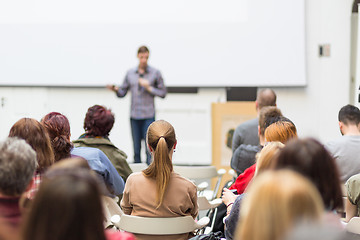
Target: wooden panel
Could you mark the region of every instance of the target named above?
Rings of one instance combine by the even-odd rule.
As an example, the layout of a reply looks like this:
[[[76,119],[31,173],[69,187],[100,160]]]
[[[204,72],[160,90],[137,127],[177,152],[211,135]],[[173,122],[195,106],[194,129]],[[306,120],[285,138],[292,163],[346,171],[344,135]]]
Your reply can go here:
[[[212,164],[218,169],[223,168],[227,171],[231,169],[230,165],[231,155],[232,157],[231,142],[232,142],[231,133],[241,123],[251,119],[256,118],[257,114],[254,102],[227,102],[225,103],[213,103],[212,106]],[[226,182],[232,178],[227,172],[224,177],[220,186],[222,187]]]

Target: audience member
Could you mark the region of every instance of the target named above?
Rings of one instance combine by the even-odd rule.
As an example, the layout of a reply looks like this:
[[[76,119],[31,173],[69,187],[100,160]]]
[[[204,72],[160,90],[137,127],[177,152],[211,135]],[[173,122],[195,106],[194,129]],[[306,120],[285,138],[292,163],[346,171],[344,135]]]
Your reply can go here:
[[[73,141],[75,147],[90,147],[97,148],[104,152],[111,162],[116,169],[125,182],[127,178],[132,172],[126,160],[127,156],[126,153],[119,149],[111,142],[109,138],[109,134],[113,126],[115,119],[114,115],[111,111],[102,106],[98,105],[94,105],[88,109],[85,118],[84,123],[84,127],[85,133],[78,138],[77,140]]]
[[[223,191],[222,199],[224,203],[227,207],[227,216],[224,221],[225,225],[225,236],[227,240],[232,240],[239,217],[240,207],[245,194],[245,193],[238,195],[233,194],[231,191],[225,188]],[[257,176],[262,172],[270,168],[273,162],[277,155],[284,146],[281,142],[270,142],[257,154],[256,169],[254,176]]]
[[[18,231],[22,217],[20,206],[20,199],[22,194],[31,187],[33,174],[34,175],[37,164],[35,151],[22,139],[14,138],[7,138],[0,142],[0,220],[2,225],[8,225]]]
[[[233,153],[241,144],[252,145],[256,146],[259,145],[258,126],[258,121],[259,123],[258,117],[254,119],[250,120],[243,123],[238,126],[235,131],[233,137],[232,145],[232,149]],[[255,102],[256,110],[259,113],[262,108],[268,106],[276,106],[276,95],[274,91],[270,89],[263,89],[258,92],[257,97]]]
[[[171,124],[163,120],[159,120],[152,123],[149,127],[147,133],[147,141],[149,149],[152,155],[153,160],[149,167],[141,172],[131,174],[126,183],[123,198],[121,202],[121,206],[125,214],[129,214],[137,216],[150,217],[174,217],[190,215],[195,218],[198,212],[197,199],[197,190],[195,185],[190,181],[182,177],[173,171],[172,158],[173,152],[176,147],[177,142],[174,129]],[[136,236],[139,240],[146,239],[187,239],[190,234],[153,236],[138,234]]]
[[[289,140],[293,138],[297,138],[297,133],[296,128],[292,121],[287,118],[280,116],[270,117],[274,114],[269,115],[271,116],[262,118],[262,112],[267,112],[267,108],[265,108],[260,113],[259,129],[264,129],[263,132],[259,131],[259,135],[262,142],[274,142],[278,141],[284,144]],[[243,174],[240,174],[233,185],[228,189],[236,189],[238,194],[244,193],[243,192],[254,175],[256,167],[256,164],[254,164],[245,170]],[[272,128],[268,133],[268,128]],[[270,124],[268,127],[267,124]],[[271,125],[272,120],[273,122]],[[268,107],[269,108],[273,107]]]
[[[130,233],[104,231],[103,222],[103,215],[100,194],[95,178],[91,176],[88,170],[79,168],[75,169],[59,170],[59,169],[48,171],[45,176],[44,180],[34,201],[31,209],[29,215],[26,220],[23,233],[23,239],[32,240],[94,240],[136,240]]]
[[[339,125],[340,131],[343,136],[336,139],[326,144],[327,149],[328,149],[334,158],[338,167],[341,181],[344,183],[352,176],[356,174],[360,173],[360,132],[359,128],[360,118],[360,110],[356,107],[352,105],[346,105],[340,109],[338,116]]]
[[[231,166],[237,173],[239,175],[244,172],[244,171],[255,163],[255,157],[256,153],[260,151],[265,143],[265,138],[264,134],[265,128],[265,122],[269,119],[273,119],[277,117],[282,116],[281,112],[278,108],[274,107],[264,107],[259,111],[258,127],[257,132],[258,130],[259,145],[242,144],[234,150],[231,161]]]
[[[270,171],[262,174],[255,179],[243,201],[240,214],[241,215],[236,232],[235,239],[250,240],[280,240],[285,237],[288,232],[299,222],[320,222],[323,210],[323,206],[320,195],[314,186],[304,177],[294,172],[286,170],[280,171]]]
[[[31,189],[27,193],[27,198],[32,199],[35,195],[39,186],[41,181],[41,177],[44,171],[54,163],[54,155],[48,133],[45,127],[41,123],[34,119],[28,118],[22,118],[14,124],[10,130],[9,137],[17,137],[25,140],[35,151],[38,164],[37,167],[36,172],[33,178],[33,183]]]
[[[341,193],[340,181],[337,167],[333,158],[321,143],[316,140],[311,138],[305,139],[295,139],[286,144],[280,153],[278,158],[274,162],[274,169],[280,169],[287,168],[295,171],[307,177],[312,181],[319,191],[323,201],[326,210],[330,212],[331,211],[338,210],[343,208],[342,191]]]
[[[278,120],[266,128],[264,135],[267,142],[278,141],[284,144],[290,140],[296,138],[297,138],[297,131],[295,126],[293,122],[288,119],[284,117],[280,117]]]
[[[62,159],[70,157],[73,146],[70,139],[71,134],[70,131],[70,125],[68,120],[66,116],[60,113],[56,112],[51,112],[44,116],[41,122],[47,130],[49,134],[51,141],[52,148],[54,153],[56,162]]]

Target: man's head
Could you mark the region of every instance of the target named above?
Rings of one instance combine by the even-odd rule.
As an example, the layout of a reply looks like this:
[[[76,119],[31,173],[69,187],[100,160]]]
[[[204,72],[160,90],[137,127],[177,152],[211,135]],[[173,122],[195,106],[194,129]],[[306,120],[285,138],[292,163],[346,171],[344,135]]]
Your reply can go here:
[[[340,109],[338,116],[340,130],[342,134],[347,134],[347,132],[351,129],[358,131],[358,129],[360,121],[360,110],[356,107],[352,105],[348,104]]]
[[[109,133],[111,130],[113,126],[115,119],[114,114],[108,109],[103,106],[98,105],[94,105],[88,109],[84,122],[84,128],[88,136],[95,137],[99,136],[104,137],[108,137]]]
[[[141,67],[145,67],[147,66],[147,62],[149,57],[149,49],[145,46],[141,46],[138,50],[137,56],[139,60],[139,66]]]
[[[274,106],[268,106],[262,108],[259,113],[259,136],[263,136],[265,131],[266,127],[270,125],[268,122],[272,119],[278,118],[282,116],[281,110]]]
[[[340,109],[338,116],[338,120],[346,125],[359,125],[360,121],[360,110],[356,107],[352,105],[348,104]]]
[[[37,165],[36,156],[35,152],[30,145],[25,142],[25,140],[10,137],[0,142],[0,194],[7,196],[20,196],[27,188],[31,182],[33,176]]]
[[[276,99],[277,97],[275,93],[272,89],[267,88],[267,89],[260,90],[257,95],[256,103],[256,107],[257,111],[261,110],[263,107],[270,106],[276,106]]]

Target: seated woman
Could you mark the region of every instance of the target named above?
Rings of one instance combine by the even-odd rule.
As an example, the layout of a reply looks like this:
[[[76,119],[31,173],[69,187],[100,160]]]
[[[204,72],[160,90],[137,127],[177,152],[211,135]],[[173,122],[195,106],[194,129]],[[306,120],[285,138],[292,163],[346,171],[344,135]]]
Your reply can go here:
[[[317,188],[322,198],[326,211],[327,220],[335,225],[340,227],[339,217],[334,214],[338,210],[343,209],[342,191],[340,185],[340,180],[338,170],[334,159],[333,158],[321,143],[314,139],[310,138],[306,138],[304,139],[297,139],[290,142],[282,149],[278,157],[274,162],[274,169],[284,169],[284,168],[293,170],[308,178]]]
[[[323,211],[323,206],[320,195],[315,187],[304,177],[296,173],[289,170],[274,171],[264,172],[255,179],[249,189],[241,207],[240,216],[240,220],[238,224],[235,239],[250,240],[279,240],[284,238],[294,227],[298,222],[320,222]]]
[[[31,188],[26,195],[27,198],[32,199],[35,195],[39,186],[41,181],[42,175],[47,168],[51,166],[54,162],[54,154],[51,145],[50,139],[46,129],[41,123],[34,119],[28,118],[22,118],[13,125],[10,130],[9,137],[17,137],[23,139],[35,150],[38,164],[35,175],[33,179],[33,184]]]
[[[190,215],[195,218],[198,212],[197,199],[197,190],[194,184],[173,171],[172,156],[177,143],[174,129],[171,124],[163,120],[159,120],[152,123],[149,127],[147,133],[147,141],[153,160],[149,167],[141,172],[131,174],[126,183],[123,198],[121,202],[121,206],[125,214],[147,217],[176,217]],[[190,234],[154,236],[138,234],[136,236],[138,240],[147,239],[188,239],[190,235]]]
[[[70,139],[71,134],[70,133],[70,125],[68,120],[66,116],[60,113],[56,112],[51,112],[42,118],[41,122],[46,128],[49,134],[51,140],[51,144],[55,155],[55,160],[56,162],[62,159],[71,157],[71,152],[73,145]]]
[[[32,240],[65,240],[136,240],[132,234],[121,232],[104,231],[103,220],[103,215],[100,194],[95,178],[90,173],[88,169],[75,168],[70,169],[55,169],[47,172],[36,196],[24,225],[23,239]]]
[[[119,149],[111,142],[109,138],[109,134],[113,126],[115,119],[113,113],[108,109],[102,106],[98,105],[94,105],[88,109],[85,118],[84,123],[84,127],[85,133],[79,137],[79,139],[73,141],[75,147],[90,147],[97,148],[103,151],[109,159],[118,172],[125,182],[128,176],[133,172],[126,161],[127,157],[126,153]]]

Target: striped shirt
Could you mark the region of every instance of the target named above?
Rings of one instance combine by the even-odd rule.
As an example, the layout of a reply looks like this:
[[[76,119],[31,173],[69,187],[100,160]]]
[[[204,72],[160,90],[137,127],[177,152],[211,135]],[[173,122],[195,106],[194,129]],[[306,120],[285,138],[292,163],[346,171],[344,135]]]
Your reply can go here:
[[[140,78],[140,74],[138,71],[138,67],[129,70],[126,75],[123,83],[120,87],[119,85],[119,89],[116,93],[118,97],[124,97],[130,89],[131,93],[131,110],[130,115],[132,119],[142,119],[153,118],[155,115],[154,97],[157,96],[164,98],[166,95],[167,91],[162,77],[160,71],[148,65],[142,78],[147,79],[152,87],[150,92],[143,87],[139,85],[138,80]]]

